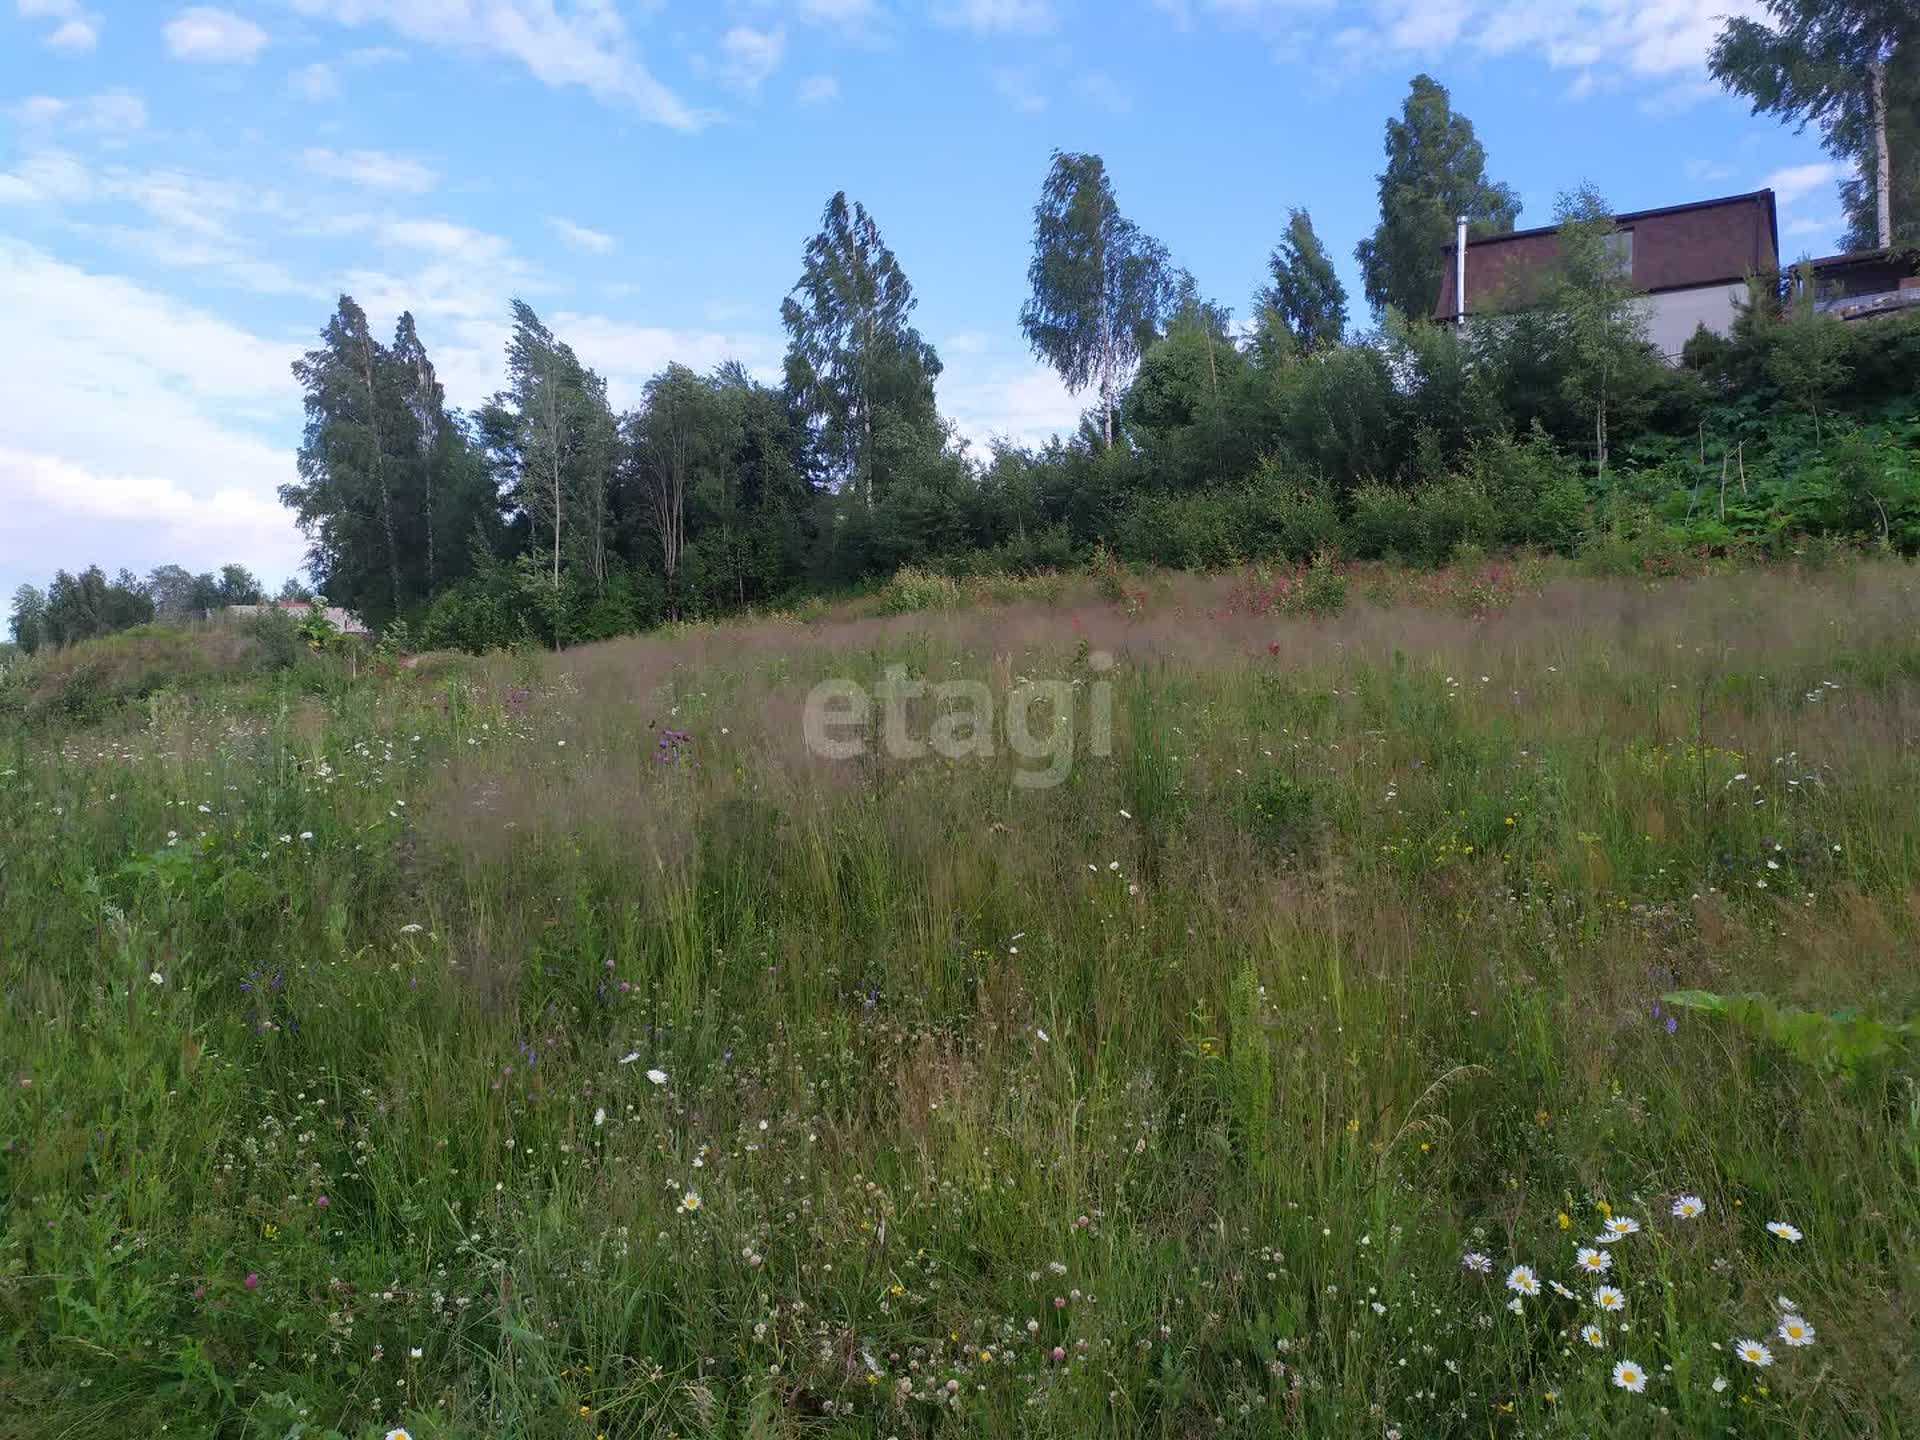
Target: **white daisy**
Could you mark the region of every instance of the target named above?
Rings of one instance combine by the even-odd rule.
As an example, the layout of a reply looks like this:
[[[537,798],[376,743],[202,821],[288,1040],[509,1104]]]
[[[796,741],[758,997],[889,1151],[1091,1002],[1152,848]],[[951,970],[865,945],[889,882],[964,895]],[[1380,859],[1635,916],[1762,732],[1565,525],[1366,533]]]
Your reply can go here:
[[[384,1440],[412,1440],[409,1432],[403,1428],[397,1427],[386,1433]]]
[[[1523,1301],[1517,1296],[1508,1303],[1507,1307],[1514,1315],[1519,1315],[1523,1313]]]
[[[1540,1286],[1537,1277],[1530,1267],[1523,1265],[1517,1265],[1509,1272],[1505,1282],[1506,1286],[1518,1295],[1531,1297],[1539,1293]]]
[[[1623,1360],[1613,1367],[1612,1376],[1613,1383],[1618,1387],[1633,1393],[1639,1393],[1645,1390],[1647,1378],[1643,1369],[1632,1362]]]
[[[1641,1228],[1638,1221],[1628,1216],[1606,1218],[1603,1224],[1603,1232],[1617,1239],[1637,1233]]]
[[[1699,1197],[1692,1195],[1682,1195],[1675,1199],[1670,1210],[1674,1217],[1684,1219],[1696,1218],[1704,1212],[1704,1203]]]
[[[1766,1229],[1775,1236],[1793,1243],[1799,1242],[1803,1237],[1802,1233],[1798,1228],[1787,1222],[1776,1220],[1767,1224]]]
[[[1747,1339],[1735,1341],[1735,1352],[1740,1359],[1758,1368],[1764,1368],[1770,1365],[1773,1359],[1771,1352],[1767,1346],[1755,1340]]]
[[[1602,1348],[1604,1344],[1604,1333],[1598,1325],[1587,1324],[1580,1329],[1580,1337],[1593,1348]]]
[[[1480,1274],[1490,1273],[1492,1263],[1489,1257],[1479,1252],[1467,1252],[1462,1259],[1462,1266],[1469,1271]]]
[[[1592,1302],[1604,1311],[1617,1313],[1624,1310],[1625,1300],[1623,1292],[1613,1286],[1600,1286],[1592,1292]]]
[[[1813,1345],[1816,1335],[1815,1328],[1800,1316],[1790,1313],[1782,1316],[1777,1332],[1780,1339],[1790,1347],[1801,1347]]]
[[[1605,1274],[1611,1267],[1611,1256],[1604,1251],[1590,1247],[1582,1247],[1577,1251],[1576,1264],[1584,1271],[1591,1274]]]
[[[1558,1297],[1565,1299],[1575,1299],[1575,1293],[1557,1280],[1549,1280],[1548,1285]]]
[[[698,1192],[688,1188],[683,1194],[678,1207],[683,1213],[692,1213],[698,1211],[702,1206],[703,1202]]]
[[[1711,1387],[1712,1391],[1717,1394],[1722,1393],[1728,1388],[1728,1381],[1723,1376],[1716,1376],[1712,1382]]]
[[[649,1069],[646,1073],[647,1080],[655,1086],[667,1084],[668,1076],[664,1071],[657,1069]]]

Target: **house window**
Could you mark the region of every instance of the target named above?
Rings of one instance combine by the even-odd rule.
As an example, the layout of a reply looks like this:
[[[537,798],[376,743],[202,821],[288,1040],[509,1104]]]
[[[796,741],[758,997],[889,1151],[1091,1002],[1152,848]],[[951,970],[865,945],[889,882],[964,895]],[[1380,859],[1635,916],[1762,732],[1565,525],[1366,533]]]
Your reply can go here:
[[[1618,274],[1631,278],[1633,271],[1633,231],[1629,229],[1618,229],[1605,236],[1606,251],[1614,261]]]

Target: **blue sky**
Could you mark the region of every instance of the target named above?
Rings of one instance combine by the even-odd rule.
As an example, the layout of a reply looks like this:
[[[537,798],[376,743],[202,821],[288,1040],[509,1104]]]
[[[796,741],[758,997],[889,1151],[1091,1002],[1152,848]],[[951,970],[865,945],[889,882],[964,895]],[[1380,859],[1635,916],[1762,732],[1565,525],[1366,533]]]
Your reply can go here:
[[[222,6],[71,0],[0,0],[0,416],[0,598],[63,567],[245,562],[274,583],[298,566],[302,547],[273,493],[291,475],[301,407],[287,368],[347,289],[384,331],[411,306],[455,404],[474,406],[498,385],[508,297],[521,294],[608,379],[618,405],[671,357],[704,367],[734,356],[772,378],[784,347],[777,310],[828,194],[842,187],[872,211],[916,288],[919,324],[946,361],[939,400],[968,437],[1036,441],[1073,423],[1081,404],[1030,358],[1018,334],[1033,202],[1053,147],[1101,152],[1125,210],[1195,273],[1203,290],[1243,312],[1292,205],[1305,205],[1357,297],[1352,246],[1374,223],[1383,126],[1419,69],[1446,83],[1487,147],[1490,173],[1524,196],[1523,224],[1547,221],[1557,191],[1589,178],[1623,211],[1775,185],[1787,254],[1826,253],[1841,230],[1832,166],[1815,144],[1718,93],[1701,65],[1721,15],[1751,0],[477,0],[233,0]]]

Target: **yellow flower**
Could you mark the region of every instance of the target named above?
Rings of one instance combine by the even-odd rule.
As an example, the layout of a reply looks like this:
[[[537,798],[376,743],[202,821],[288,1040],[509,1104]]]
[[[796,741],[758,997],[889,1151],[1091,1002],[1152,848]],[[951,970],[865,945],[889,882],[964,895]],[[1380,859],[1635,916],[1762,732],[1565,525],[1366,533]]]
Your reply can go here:
[[[582,1403],[577,1410],[581,1418],[590,1418],[591,1414],[590,1406]]]
[[[1612,1214],[1611,1208],[1609,1204],[1603,1200],[1596,1201],[1596,1208],[1602,1216],[1610,1218]]]
[[[1559,1229],[1563,1231],[1568,1230],[1571,1224],[1571,1220],[1569,1215],[1565,1211],[1561,1211],[1556,1216],[1556,1224]]]

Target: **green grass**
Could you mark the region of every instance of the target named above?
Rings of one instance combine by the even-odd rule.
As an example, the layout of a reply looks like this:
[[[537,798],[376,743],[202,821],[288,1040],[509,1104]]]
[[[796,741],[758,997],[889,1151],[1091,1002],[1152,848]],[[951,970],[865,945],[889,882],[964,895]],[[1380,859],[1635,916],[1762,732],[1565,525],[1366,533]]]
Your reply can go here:
[[[524,1437],[1897,1435],[1919,1414],[1920,1087],[1902,1027],[1920,1007],[1920,576],[1870,565],[1833,573],[1507,587],[1496,606],[1409,597],[1314,620],[1242,603],[1246,588],[1166,581],[1107,604],[1077,590],[990,607],[702,629],[549,656],[202,685],[62,731],[43,714],[0,735],[0,1435]],[[1058,788],[1013,786],[1016,757],[820,760],[799,739],[808,687],[897,665],[927,679],[1046,680],[1113,684],[1113,754],[1080,753]],[[1856,1006],[1887,1039],[1824,1064],[1732,1013],[1654,1007],[1679,990],[1750,995],[1827,1016]],[[1625,1313],[1599,1313],[1574,1258],[1610,1214],[1643,1227],[1606,1251]],[[1515,1264],[1575,1291],[1508,1302]],[[1776,1337],[1784,1295],[1818,1331],[1804,1349]],[[1644,1394],[1609,1383],[1617,1360],[1647,1367]],[[1750,1336],[1773,1348],[1765,1370],[1732,1354]]]

